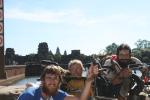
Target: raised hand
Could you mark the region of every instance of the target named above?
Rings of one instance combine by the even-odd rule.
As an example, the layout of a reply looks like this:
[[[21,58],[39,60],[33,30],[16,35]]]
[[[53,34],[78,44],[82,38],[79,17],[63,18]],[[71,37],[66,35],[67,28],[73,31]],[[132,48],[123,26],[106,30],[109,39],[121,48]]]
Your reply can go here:
[[[92,80],[97,76],[99,72],[98,65],[94,65],[92,63],[88,71],[87,80]]]

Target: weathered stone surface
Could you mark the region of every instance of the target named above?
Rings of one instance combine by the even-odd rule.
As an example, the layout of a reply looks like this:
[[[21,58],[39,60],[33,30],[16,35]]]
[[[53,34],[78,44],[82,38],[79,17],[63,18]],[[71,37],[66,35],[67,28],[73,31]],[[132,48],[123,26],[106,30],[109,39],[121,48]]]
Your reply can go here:
[[[19,86],[7,86],[10,85],[19,80],[24,78],[25,76],[25,74],[20,74],[15,76],[9,77],[6,79],[1,79],[0,82],[0,100],[17,100],[18,97],[21,92],[24,91],[24,90],[26,86],[25,85]]]
[[[21,74],[19,75],[13,76],[6,79],[1,79],[0,82],[0,86],[6,86],[11,85],[17,81],[23,79],[25,76],[25,74]]]
[[[17,99],[21,92],[22,93],[26,87],[25,85],[20,85],[22,86],[0,86],[0,100],[17,100]]]

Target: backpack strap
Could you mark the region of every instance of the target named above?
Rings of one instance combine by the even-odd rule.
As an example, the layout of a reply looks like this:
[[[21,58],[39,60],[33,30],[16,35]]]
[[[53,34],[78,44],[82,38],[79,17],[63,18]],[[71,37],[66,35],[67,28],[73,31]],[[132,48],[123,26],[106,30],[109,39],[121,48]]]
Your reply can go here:
[[[116,60],[117,60],[117,56],[114,57],[113,55],[111,58],[111,62],[112,66],[118,74],[122,68],[120,66]]]

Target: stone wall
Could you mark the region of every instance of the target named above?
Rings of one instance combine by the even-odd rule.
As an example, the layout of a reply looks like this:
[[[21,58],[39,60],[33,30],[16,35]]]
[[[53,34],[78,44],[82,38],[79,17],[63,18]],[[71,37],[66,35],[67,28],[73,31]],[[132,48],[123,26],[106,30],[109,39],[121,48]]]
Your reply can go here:
[[[27,65],[8,65],[10,66],[5,66],[5,70],[7,77],[8,78],[13,76],[22,75],[20,74],[25,74],[25,66]]]
[[[23,79],[25,76],[25,66],[27,65],[8,65],[10,66],[5,66],[6,77],[8,78],[4,79],[0,79],[0,86],[7,86],[12,84],[19,80]]]

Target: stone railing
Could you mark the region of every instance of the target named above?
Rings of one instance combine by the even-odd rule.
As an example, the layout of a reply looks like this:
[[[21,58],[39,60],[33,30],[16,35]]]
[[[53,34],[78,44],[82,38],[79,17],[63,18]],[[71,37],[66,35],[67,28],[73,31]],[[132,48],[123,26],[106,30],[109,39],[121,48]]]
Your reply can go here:
[[[6,67],[5,65],[5,70],[7,77],[7,78],[18,75],[25,74],[25,69],[26,65],[7,65]]]
[[[12,84],[19,80],[24,78],[25,76],[25,65],[8,65],[10,66],[5,66],[5,70],[6,76],[8,78],[4,79],[0,79],[0,86],[7,86]]]

